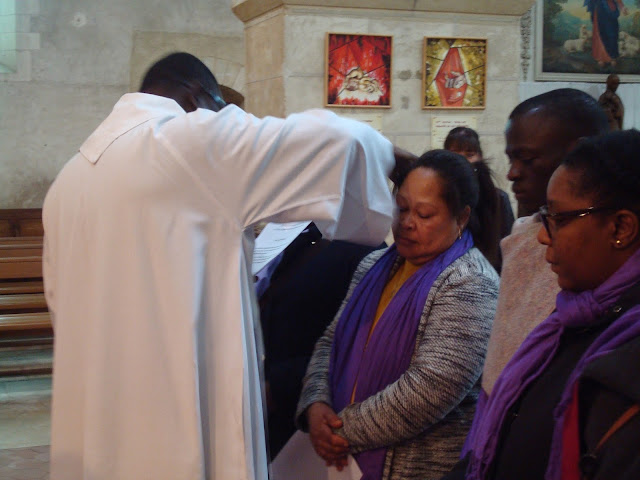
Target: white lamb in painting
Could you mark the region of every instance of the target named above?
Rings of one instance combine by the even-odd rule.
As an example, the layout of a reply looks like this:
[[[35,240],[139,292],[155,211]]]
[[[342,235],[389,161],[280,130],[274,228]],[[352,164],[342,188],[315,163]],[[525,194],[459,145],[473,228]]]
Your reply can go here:
[[[568,53],[579,52],[585,51],[586,39],[584,38],[579,38],[577,39],[569,39],[564,42],[564,48]]]
[[[569,53],[577,52],[581,52],[587,50],[588,44],[592,36],[591,32],[587,28],[584,24],[580,26],[579,33],[579,37],[576,39],[570,39],[565,41],[564,45],[564,49]]]
[[[619,48],[619,53],[621,57],[632,57],[638,55],[640,52],[640,39],[633,36],[622,30],[619,34],[619,40],[618,44]]]

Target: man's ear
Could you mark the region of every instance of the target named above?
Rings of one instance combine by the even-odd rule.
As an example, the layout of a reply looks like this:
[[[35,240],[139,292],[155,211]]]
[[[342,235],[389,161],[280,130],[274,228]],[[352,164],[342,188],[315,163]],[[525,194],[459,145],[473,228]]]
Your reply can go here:
[[[194,111],[199,108],[198,95],[198,85],[191,82],[185,82],[184,85],[185,88],[180,89],[181,93],[179,99],[176,99],[181,106],[186,112],[190,112]]]

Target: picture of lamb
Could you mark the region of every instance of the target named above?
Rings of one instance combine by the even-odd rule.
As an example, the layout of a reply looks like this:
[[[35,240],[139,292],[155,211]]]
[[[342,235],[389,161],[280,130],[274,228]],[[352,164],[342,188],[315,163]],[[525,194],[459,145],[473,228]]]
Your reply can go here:
[[[564,42],[564,49],[569,53],[586,51],[590,47],[591,33],[584,24],[580,26],[579,35],[578,39],[569,39]]]

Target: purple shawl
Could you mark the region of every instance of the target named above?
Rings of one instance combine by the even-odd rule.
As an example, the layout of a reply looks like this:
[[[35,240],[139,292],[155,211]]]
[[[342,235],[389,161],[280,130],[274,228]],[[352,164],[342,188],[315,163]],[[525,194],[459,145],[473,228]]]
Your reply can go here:
[[[470,465],[467,471],[466,480],[484,480],[495,457],[498,439],[507,412],[528,386],[545,370],[557,351],[561,335],[566,328],[580,327],[595,324],[606,310],[614,305],[625,291],[640,281],[640,250],[637,250],[624,265],[602,284],[593,290],[576,293],[562,290],[557,297],[555,311],[531,332],[506,366],[498,379],[490,396],[480,404],[466,445],[471,451]],[[561,480],[562,434],[567,408],[572,399],[573,388],[585,368],[589,363],[640,336],[640,304],[630,309],[608,326],[588,348],[578,362],[568,380],[560,401],[554,411],[554,428],[547,471],[545,476],[546,480]]]
[[[471,235],[465,231],[460,239],[456,240],[450,248],[420,268],[402,285],[381,316],[367,344],[367,338],[376,313],[380,298],[398,256],[396,247],[392,245],[367,273],[355,289],[352,296],[346,305],[337,324],[330,361],[329,378],[332,395],[332,406],[338,413],[350,404],[354,386],[357,380],[355,402],[360,402],[379,392],[399,378],[408,369],[415,347],[417,330],[427,297],[434,281],[448,266],[474,246]],[[386,448],[379,448],[354,455],[363,473],[362,480],[379,479],[382,475]]]

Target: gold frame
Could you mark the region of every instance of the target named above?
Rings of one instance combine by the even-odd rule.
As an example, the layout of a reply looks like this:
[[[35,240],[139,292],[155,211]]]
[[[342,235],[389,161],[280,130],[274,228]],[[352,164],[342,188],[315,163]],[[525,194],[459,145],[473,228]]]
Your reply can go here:
[[[486,108],[486,93],[488,42],[486,38],[463,37],[442,37],[424,37],[423,48],[423,74],[421,88],[421,97],[422,109],[433,109],[478,110]],[[454,78],[446,79],[447,83],[453,81],[455,86],[461,80],[463,85],[459,87],[437,85],[437,81],[441,83],[440,68],[444,63],[449,53],[454,48],[459,49],[457,55],[463,65],[464,72],[453,72],[459,74]],[[446,88],[459,98],[462,86],[466,86],[462,95],[462,105],[443,105],[442,90]],[[436,63],[434,72],[432,63]],[[460,103],[456,98],[455,103]]]
[[[383,35],[327,32],[325,39],[324,106],[340,108],[391,108],[392,80],[392,67],[393,37],[389,35]],[[367,38],[374,39],[379,38],[388,40],[388,51],[384,50],[380,53],[382,64],[368,71],[368,66],[355,63],[346,65],[345,72],[335,67],[333,60],[337,60],[337,56],[331,59],[330,45],[332,36],[338,41],[338,37],[347,37],[346,42],[333,51],[340,49],[352,42]],[[338,97],[346,90],[353,91],[353,95],[348,93],[339,101]],[[377,105],[372,97],[379,94],[378,101],[383,102]],[[349,76],[352,72],[351,81],[358,82],[357,86],[349,82]],[[368,75],[374,71],[378,71],[375,75]],[[371,45],[367,48],[377,48]],[[345,59],[350,55],[344,55]],[[347,39],[354,36],[352,40]],[[377,42],[381,44],[385,42]]]

